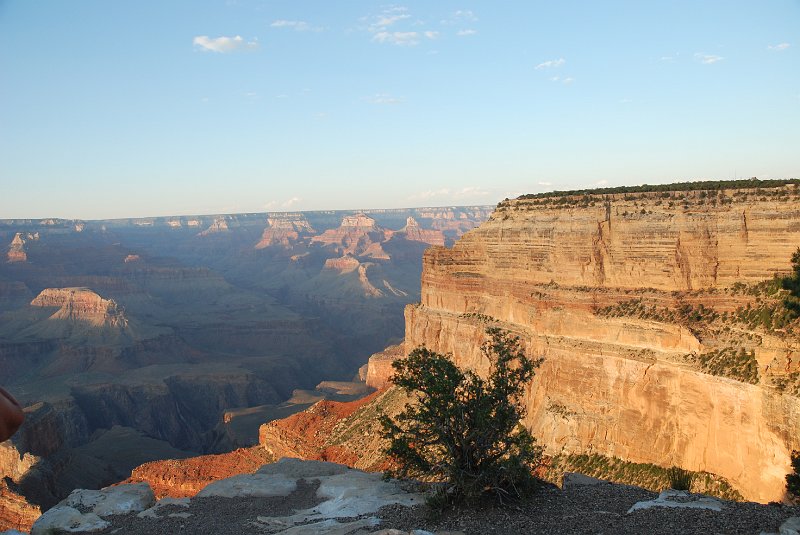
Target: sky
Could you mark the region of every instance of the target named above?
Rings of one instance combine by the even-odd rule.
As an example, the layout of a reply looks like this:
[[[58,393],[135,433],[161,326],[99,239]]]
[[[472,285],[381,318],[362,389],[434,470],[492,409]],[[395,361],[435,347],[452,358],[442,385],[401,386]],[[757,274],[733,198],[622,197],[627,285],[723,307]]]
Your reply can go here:
[[[549,190],[694,180],[800,177],[800,0],[725,1],[487,1],[451,0],[401,2],[224,0],[212,1],[0,0],[0,218],[57,217],[87,219],[249,212],[493,204],[507,197]]]

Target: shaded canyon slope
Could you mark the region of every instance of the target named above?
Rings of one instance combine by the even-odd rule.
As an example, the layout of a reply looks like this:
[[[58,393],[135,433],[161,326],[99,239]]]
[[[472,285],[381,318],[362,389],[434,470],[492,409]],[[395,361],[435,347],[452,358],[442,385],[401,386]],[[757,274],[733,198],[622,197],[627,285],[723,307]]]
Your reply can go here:
[[[371,353],[403,337],[402,307],[419,299],[420,259],[429,244],[449,243],[490,216],[490,207],[423,209],[185,216],[100,221],[44,220],[0,220],[0,242],[7,248],[0,264],[0,382],[27,406],[28,421],[18,435],[0,447],[0,480],[7,481],[0,495],[0,518],[12,518],[16,507],[18,518],[28,518],[31,512],[18,504],[47,508],[75,487],[93,488],[127,478],[133,467],[153,460],[227,451],[258,442],[258,424],[242,416],[233,430],[222,421],[225,413],[245,414],[255,406],[261,414],[285,414],[281,405],[298,389],[312,389],[323,380],[350,380]]]
[[[597,454],[638,462],[709,472],[724,477],[747,499],[765,502],[783,498],[791,449],[800,449],[800,340],[796,322],[787,317],[782,303],[787,293],[773,277],[791,273],[790,257],[800,244],[800,190],[796,184],[768,188],[754,187],[713,191],[648,192],[541,196],[501,202],[486,224],[462,237],[452,248],[432,247],[424,254],[421,304],[406,307],[405,352],[421,345],[442,353],[451,353],[458,364],[486,373],[489,364],[479,351],[487,325],[503,327],[522,337],[529,354],[546,358],[526,398],[528,413],[525,422],[550,455]],[[390,358],[371,362],[371,384],[378,387],[386,380]]]

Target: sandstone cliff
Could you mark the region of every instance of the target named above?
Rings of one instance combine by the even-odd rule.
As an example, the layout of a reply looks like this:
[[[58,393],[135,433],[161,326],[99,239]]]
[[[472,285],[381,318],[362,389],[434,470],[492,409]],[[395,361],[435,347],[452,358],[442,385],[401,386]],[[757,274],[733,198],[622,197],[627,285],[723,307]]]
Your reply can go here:
[[[445,246],[445,236],[441,229],[423,229],[413,217],[408,217],[407,220],[406,226],[397,233],[402,234],[407,240],[423,242],[432,245]]]
[[[278,245],[285,248],[289,247],[303,237],[313,234],[314,230],[306,219],[302,214],[284,214],[286,215],[269,217],[267,221],[268,225],[263,232],[260,241],[255,245],[255,249],[261,249],[272,246]]]
[[[30,304],[35,307],[50,308],[59,308],[50,317],[50,319],[77,321],[85,322],[98,327],[102,326],[123,328],[127,327],[127,318],[114,300],[104,299],[88,288],[49,288],[42,291]]]
[[[356,256],[369,256],[375,258],[388,259],[389,257],[382,249],[381,244],[386,238],[387,231],[378,226],[374,219],[364,214],[357,214],[343,217],[341,224],[338,228],[327,230],[321,234],[312,238],[312,243],[319,243],[330,247],[341,255],[350,254]]]
[[[207,236],[215,234],[222,233],[229,231],[229,226],[227,218],[224,216],[217,216],[208,228],[202,232],[198,233],[198,236]]]
[[[424,255],[421,303],[406,308],[405,353],[420,345],[451,355],[458,364],[486,373],[489,364],[479,351],[487,325],[500,326],[521,336],[530,355],[546,357],[527,397],[527,423],[549,454],[597,453],[633,461],[716,473],[732,482],[745,498],[762,501],[782,499],[790,450],[800,448],[800,399],[796,396],[800,338],[788,328],[775,329],[748,323],[752,311],[772,313],[757,283],[790,269],[789,258],[800,243],[800,192],[793,186],[769,189],[594,195],[503,201],[487,223],[463,236],[451,249],[432,247]],[[376,361],[376,375],[367,381],[378,387],[386,375]]]
[[[27,254],[25,248],[25,244],[29,241],[34,241],[39,239],[39,233],[25,233],[17,232],[11,242],[7,254],[7,260],[9,263],[22,262],[27,262]]]

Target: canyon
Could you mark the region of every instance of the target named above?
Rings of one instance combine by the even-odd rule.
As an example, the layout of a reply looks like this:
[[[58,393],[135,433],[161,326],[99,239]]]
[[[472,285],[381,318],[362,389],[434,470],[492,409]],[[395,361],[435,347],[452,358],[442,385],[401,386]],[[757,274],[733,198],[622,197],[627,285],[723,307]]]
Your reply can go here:
[[[398,413],[410,399],[391,384],[392,363],[420,345],[450,356],[458,365],[486,375],[491,365],[481,351],[488,327],[499,327],[519,336],[528,355],[544,359],[525,397],[526,424],[543,448],[551,470],[577,458],[603,460],[604,465],[677,466],[702,475],[706,486],[729,496],[765,503],[784,500],[790,451],[800,448],[800,323],[787,307],[793,254],[800,244],[800,189],[796,182],[763,185],[756,181],[745,185],[602,192],[557,192],[502,201],[479,227],[473,221],[478,209],[418,209],[412,213],[355,212],[334,217],[330,214],[275,214],[255,228],[248,215],[147,220],[123,225],[118,233],[137,245],[115,254],[122,268],[78,276],[51,275],[61,283],[54,292],[8,274],[37,267],[33,261],[46,237],[27,243],[26,262],[6,262],[1,278],[7,329],[1,329],[0,362],[14,367],[35,353],[35,372],[0,372],[29,405],[29,427],[0,449],[5,478],[0,513],[9,527],[52,505],[63,491],[51,474],[73,474],[90,459],[104,467],[91,481],[96,486],[109,481],[148,482],[159,496],[191,497],[211,481],[258,471],[261,465],[286,456],[337,462],[372,472],[387,467],[378,415]],[[85,349],[66,348],[64,330],[49,338],[39,324],[76,321],[64,308],[94,313],[93,326],[133,329],[135,335],[104,346],[78,329],[69,330]],[[160,453],[151,459],[102,459],[101,445],[117,436]],[[145,238],[178,230],[191,240],[143,247]],[[70,388],[53,387],[62,370],[69,370]],[[35,338],[14,337],[21,325],[40,335]],[[34,480],[51,495],[34,498]],[[269,319],[254,322],[253,309]],[[247,433],[233,429],[247,419]],[[317,347],[298,344],[309,337]],[[136,276],[115,277],[120,269]]]
[[[520,337],[529,355],[545,358],[526,396],[526,423],[546,452],[545,477],[560,481],[564,463],[572,462],[598,476],[613,477],[602,466],[630,467],[643,483],[658,491],[668,467],[676,465],[698,474],[698,487],[723,496],[763,502],[786,500],[784,476],[789,469],[789,452],[800,447],[800,339],[797,319],[779,324],[780,312],[786,293],[776,281],[792,272],[791,257],[800,242],[800,190],[791,184],[780,187],[559,196],[503,201],[487,222],[465,235],[451,247],[432,247],[424,253],[421,302],[405,306],[405,340],[371,356],[359,375],[377,393],[353,402],[320,401],[303,412],[261,425],[257,449],[274,458],[289,457],[333,461],[372,471],[386,467],[378,415],[400,412],[409,399],[391,385],[392,362],[421,345],[449,355],[459,364],[485,375],[491,365],[480,351],[487,327],[500,327]],[[141,479],[152,483],[181,477],[159,462],[137,473]]]
[[[797,385],[800,368],[800,339],[794,325],[772,326],[785,291],[767,292],[765,284],[792,271],[790,259],[800,243],[800,191],[795,183],[777,187],[664,192],[546,196],[503,201],[485,224],[462,237],[452,248],[432,247],[424,254],[421,303],[406,307],[405,353],[419,345],[451,356],[458,365],[486,374],[490,365],[480,350],[487,326],[499,326],[521,337],[529,355],[545,357],[527,396],[525,423],[549,455],[599,454],[629,461],[711,472],[727,479],[746,499],[764,502],[783,499],[790,451],[800,448],[800,402]],[[370,384],[380,386],[387,374],[377,358]]]
[[[60,220],[0,220],[0,241],[8,246],[5,262],[0,263],[0,382],[24,404],[28,421],[12,440],[0,445],[0,528],[29,526],[31,518],[59,501],[74,488],[97,488],[128,478],[135,467],[161,459],[177,459],[235,451],[257,445],[259,424],[303,409],[319,399],[351,399],[349,382],[371,353],[403,337],[403,306],[419,299],[420,261],[427,243],[401,233],[411,217],[422,229],[449,243],[487,218],[492,209],[484,207],[423,209],[181,216],[94,221]],[[338,386],[326,386],[325,380],[345,381]]]

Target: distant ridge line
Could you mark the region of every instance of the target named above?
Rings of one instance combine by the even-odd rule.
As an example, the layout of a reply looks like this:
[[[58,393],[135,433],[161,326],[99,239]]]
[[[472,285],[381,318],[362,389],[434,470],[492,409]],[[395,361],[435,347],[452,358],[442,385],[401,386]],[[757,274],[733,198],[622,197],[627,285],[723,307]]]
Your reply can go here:
[[[800,179],[795,178],[789,179],[760,180],[756,178],[751,179],[708,181],[678,182],[666,184],[609,187],[574,190],[556,191],[522,195],[516,198],[522,200],[595,194],[645,193],[654,192],[717,190],[764,188],[774,188],[792,184],[800,186]]]

